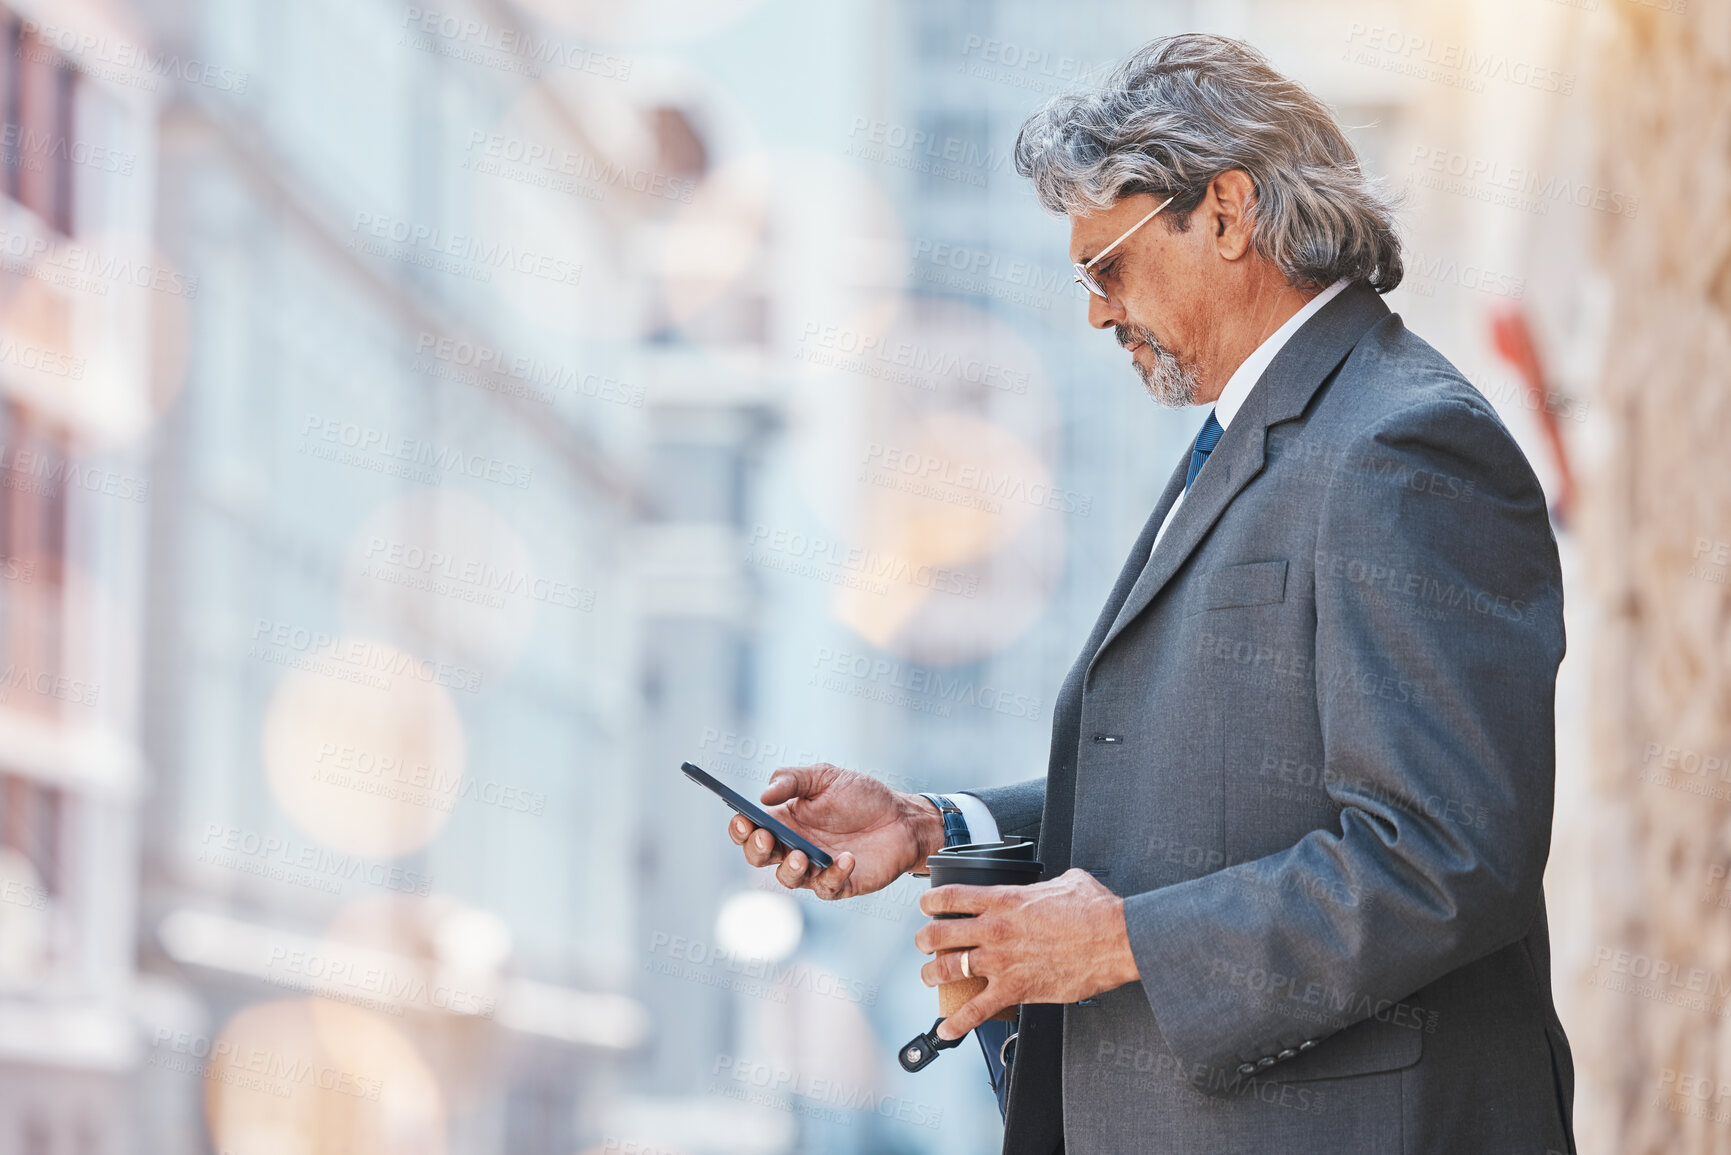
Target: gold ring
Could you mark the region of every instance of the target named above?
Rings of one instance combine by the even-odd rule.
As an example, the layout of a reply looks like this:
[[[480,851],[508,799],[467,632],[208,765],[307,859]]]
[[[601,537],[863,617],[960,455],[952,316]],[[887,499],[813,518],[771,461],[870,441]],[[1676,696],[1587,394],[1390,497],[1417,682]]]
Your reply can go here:
[[[971,979],[970,963],[968,951],[963,951],[961,957],[961,968],[964,979]]]

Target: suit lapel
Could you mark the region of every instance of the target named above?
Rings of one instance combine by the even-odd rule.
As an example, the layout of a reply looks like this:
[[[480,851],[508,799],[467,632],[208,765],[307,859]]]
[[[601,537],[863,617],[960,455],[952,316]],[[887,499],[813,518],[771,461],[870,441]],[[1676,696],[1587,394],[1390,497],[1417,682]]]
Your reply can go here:
[[[1317,390],[1365,334],[1390,311],[1375,292],[1361,281],[1339,294],[1295,333],[1272,361],[1212,453],[1147,565],[1143,568],[1089,660],[1089,671],[1116,637],[1149,606],[1193,552],[1238,493],[1264,468],[1267,428],[1302,414]],[[1172,502],[1164,497],[1157,515],[1162,518]],[[1180,489],[1188,460],[1180,464],[1177,479]],[[1159,520],[1150,521],[1157,532]]]
[[[1091,661],[1093,655],[1104,643],[1107,633],[1145,574],[1153,544],[1169,511],[1182,492],[1188,468],[1188,453],[1170,477],[1154,510],[1132,548],[1082,653]]]
[[[1049,762],[1046,800],[1038,843],[1039,858],[1045,865],[1045,878],[1054,878],[1070,866],[1075,763],[1080,742],[1082,682],[1093,655],[1137,581],[1159,527],[1182,488],[1185,471],[1181,468],[1169,481],[1154,510],[1134,544],[1089,637],[1061,687],[1054,705],[1052,753]]]

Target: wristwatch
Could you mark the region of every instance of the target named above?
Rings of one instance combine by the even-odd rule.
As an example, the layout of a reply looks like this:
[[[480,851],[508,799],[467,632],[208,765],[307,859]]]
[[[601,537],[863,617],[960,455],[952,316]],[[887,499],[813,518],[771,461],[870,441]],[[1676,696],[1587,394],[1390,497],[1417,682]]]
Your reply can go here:
[[[948,797],[932,793],[922,792],[919,796],[931,801],[937,808],[943,821],[944,831],[944,850],[954,846],[969,844],[971,840],[970,832],[962,812]],[[909,872],[917,877],[927,877],[930,872]]]

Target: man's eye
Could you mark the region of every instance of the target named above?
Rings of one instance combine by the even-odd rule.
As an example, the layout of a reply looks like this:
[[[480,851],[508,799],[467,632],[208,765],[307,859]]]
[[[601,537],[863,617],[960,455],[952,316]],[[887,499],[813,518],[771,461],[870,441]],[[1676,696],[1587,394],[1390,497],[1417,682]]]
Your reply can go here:
[[[1111,260],[1098,267],[1095,274],[1101,279],[1115,278],[1118,268],[1118,260]]]

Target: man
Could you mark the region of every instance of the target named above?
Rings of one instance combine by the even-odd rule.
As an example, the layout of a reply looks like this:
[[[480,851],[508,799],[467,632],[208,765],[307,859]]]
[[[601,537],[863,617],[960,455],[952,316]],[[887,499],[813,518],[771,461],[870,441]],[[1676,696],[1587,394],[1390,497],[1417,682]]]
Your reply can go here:
[[[729,830],[753,865],[777,864],[781,882],[836,899],[879,889],[950,839],[1036,836],[1047,880],[1025,888],[942,887],[923,896],[924,912],[978,915],[928,923],[917,934],[928,985],[985,975],[987,987],[939,1029],[952,1038],[1019,1004],[1004,1150],[1358,1155],[1571,1152],[1572,1062],[1552,1001],[1542,882],[1553,803],[1555,673],[1563,652],[1560,570],[1543,494],[1523,456],[1484,398],[1380,301],[1402,276],[1394,224],[1328,109],[1240,42],[1185,35],[1148,44],[1092,94],[1058,97],[1023,126],[1015,157],[1046,208],[1068,216],[1078,276],[1090,288],[1090,324],[1114,331],[1150,392],[1164,405],[1213,404],[1191,452],[1176,467],[1057,698],[1047,777],[948,799],[897,794],[869,778],[825,765],[777,771],[762,800],[838,857],[820,873],[738,817]]]

